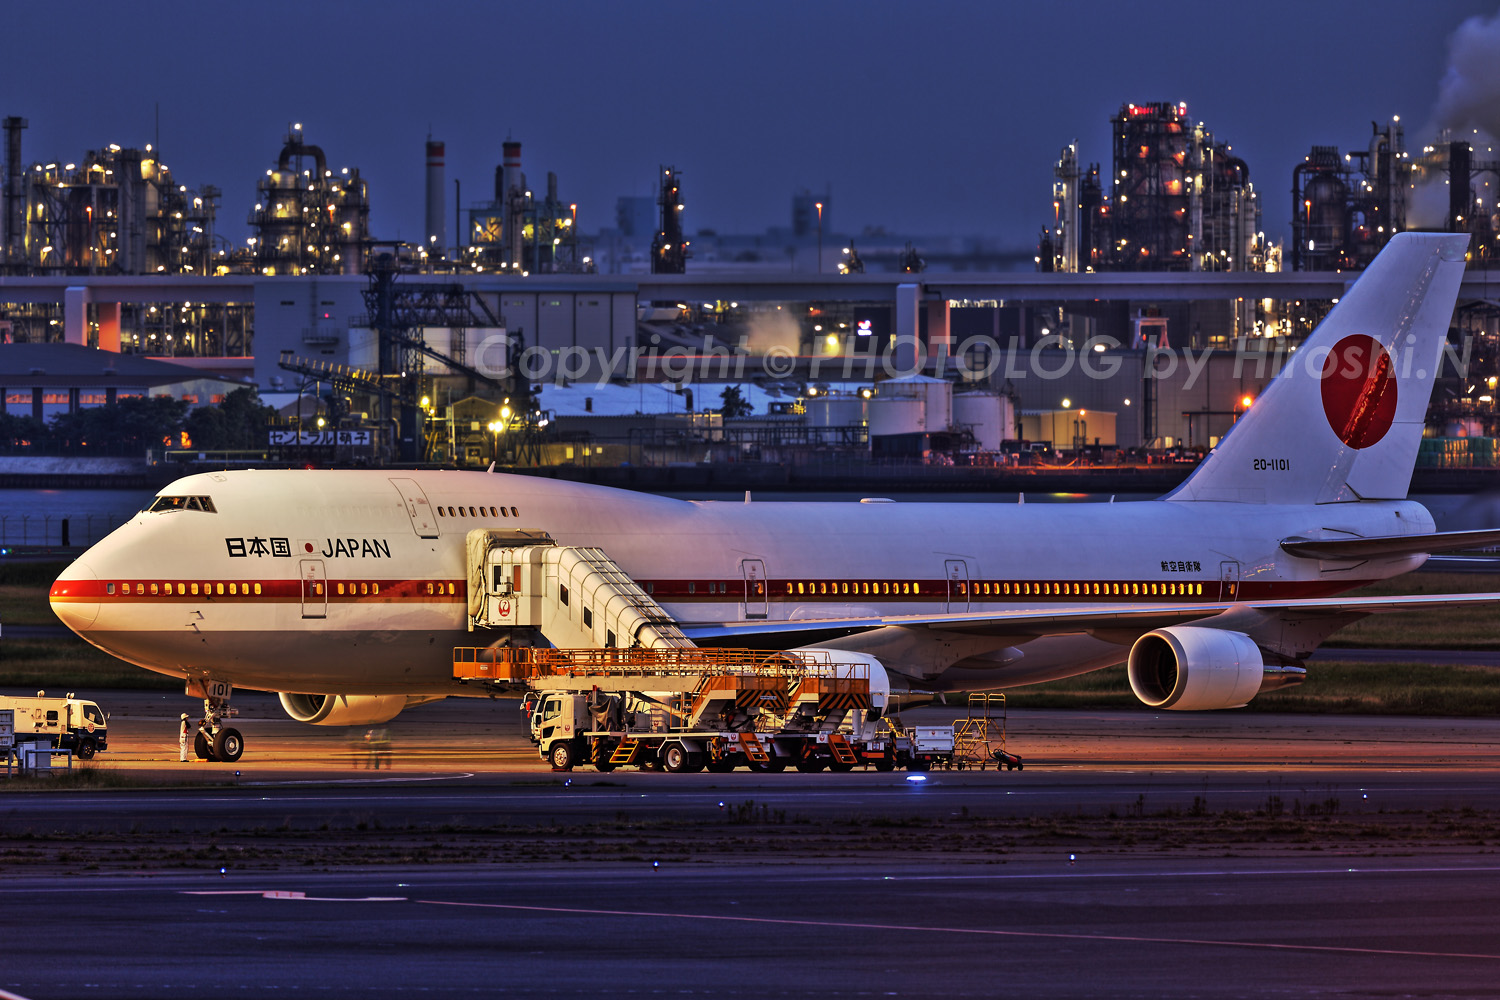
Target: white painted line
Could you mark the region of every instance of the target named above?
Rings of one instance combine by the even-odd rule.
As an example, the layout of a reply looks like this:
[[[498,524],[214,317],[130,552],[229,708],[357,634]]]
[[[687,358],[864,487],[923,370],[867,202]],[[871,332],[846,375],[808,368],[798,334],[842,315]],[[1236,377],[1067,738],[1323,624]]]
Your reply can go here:
[[[402,777],[343,779],[303,779],[284,781],[249,781],[240,783],[238,787],[279,787],[304,785],[386,784],[384,783],[441,781],[475,777],[475,772],[419,777],[412,776]]]
[[[182,891],[181,894],[203,896],[252,895],[267,899],[318,902],[398,902],[407,901],[407,897],[311,897],[300,891],[274,890],[238,890],[204,891]]]
[[[1320,953],[1398,956],[1500,961],[1500,954],[1445,952],[1315,945],[1271,942],[1007,930],[965,927],[952,927],[739,916],[683,912],[641,911],[533,906],[516,904],[474,903],[431,900],[413,900],[428,905],[593,916],[641,917],[764,924],[768,925],[865,930],[962,934],[1009,938],[1160,944],[1239,948],[1274,951],[1296,951]]]

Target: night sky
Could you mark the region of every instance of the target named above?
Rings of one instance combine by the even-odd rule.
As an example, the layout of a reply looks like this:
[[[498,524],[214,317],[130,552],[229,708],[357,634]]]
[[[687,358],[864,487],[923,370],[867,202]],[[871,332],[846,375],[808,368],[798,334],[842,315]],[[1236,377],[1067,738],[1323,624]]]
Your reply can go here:
[[[1312,144],[1367,146],[1371,120],[1401,114],[1409,149],[1421,148],[1440,116],[1453,125],[1480,124],[1500,106],[1500,20],[1495,1],[1297,0],[1242,4],[937,2],[553,3],[261,0],[255,3],[13,4],[7,8],[4,114],[26,116],[25,160],[71,162],[110,142],[139,147],[156,137],[178,183],[223,188],[219,231],[242,243],[257,179],[274,161],[289,124],[299,120],[334,168],[357,165],[370,186],[376,237],[418,239],[423,223],[424,139],[446,141],[449,227],[455,176],[467,201],[490,197],[503,138],[518,138],[532,189],[556,171],[563,200],[577,202],[583,232],[613,224],[617,196],[651,193],[659,163],[683,170],[688,231],[750,232],[788,223],[794,190],[832,188],[832,228],[857,233],[869,225],[909,234],[976,233],[1028,248],[1050,214],[1051,169],[1060,147],[1077,138],[1082,160],[1109,163],[1109,118],[1125,101],[1179,101],[1246,160],[1263,202],[1268,234],[1287,238],[1291,171]]]

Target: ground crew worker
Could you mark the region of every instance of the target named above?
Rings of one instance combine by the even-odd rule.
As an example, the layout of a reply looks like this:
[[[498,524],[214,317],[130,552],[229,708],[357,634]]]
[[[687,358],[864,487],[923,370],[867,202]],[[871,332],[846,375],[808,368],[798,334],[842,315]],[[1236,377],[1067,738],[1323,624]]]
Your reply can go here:
[[[189,762],[188,752],[190,725],[188,713],[182,713],[180,718],[179,737],[179,749],[180,753],[179,762]]]

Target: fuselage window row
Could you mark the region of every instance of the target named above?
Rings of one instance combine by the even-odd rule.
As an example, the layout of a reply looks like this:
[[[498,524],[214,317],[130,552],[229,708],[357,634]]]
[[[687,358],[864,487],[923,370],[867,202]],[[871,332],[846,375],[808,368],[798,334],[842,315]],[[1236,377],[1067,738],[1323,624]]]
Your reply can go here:
[[[784,592],[785,597],[925,597],[930,600],[946,600],[951,595],[961,599],[1007,597],[1204,597],[1204,583],[1082,582],[952,582],[949,589],[907,581],[787,581]],[[134,582],[106,583],[106,594],[129,596],[258,596],[263,593],[261,582]],[[686,594],[743,595],[742,585],[719,581],[691,582],[686,582]],[[335,582],[335,596],[377,596],[381,594],[380,583],[371,581]],[[430,596],[457,596],[457,584],[447,581],[425,581],[425,593]],[[755,597],[766,597],[766,582],[757,580],[750,584]],[[324,589],[320,581],[313,583],[312,592],[320,595]],[[648,595],[655,591],[655,584],[647,581],[643,586]]]
[[[519,516],[517,507],[472,506],[440,505],[435,505],[434,509],[439,517],[469,517],[473,518],[486,517],[499,517],[506,518]]]
[[[935,590],[930,585],[924,593],[931,599],[943,599],[950,593],[959,598],[1034,596],[1061,597],[1204,596],[1203,583],[1039,582],[980,582],[952,581],[950,591],[945,591],[940,583]],[[787,597],[818,596],[923,596],[922,583],[878,581],[787,581],[784,592]],[[696,584],[689,584],[688,593],[697,593]]]

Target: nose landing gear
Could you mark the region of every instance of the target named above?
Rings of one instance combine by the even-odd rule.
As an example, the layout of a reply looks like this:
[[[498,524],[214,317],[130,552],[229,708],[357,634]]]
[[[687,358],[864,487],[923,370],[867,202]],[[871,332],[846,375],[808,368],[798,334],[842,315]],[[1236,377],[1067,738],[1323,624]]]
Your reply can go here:
[[[204,713],[194,740],[195,755],[202,760],[229,762],[238,761],[243,753],[244,745],[243,737],[237,729],[224,725],[224,721],[236,715],[237,711],[228,706],[233,687],[229,682],[203,678],[189,678],[186,684],[186,694],[191,697],[202,697],[204,705]]]

